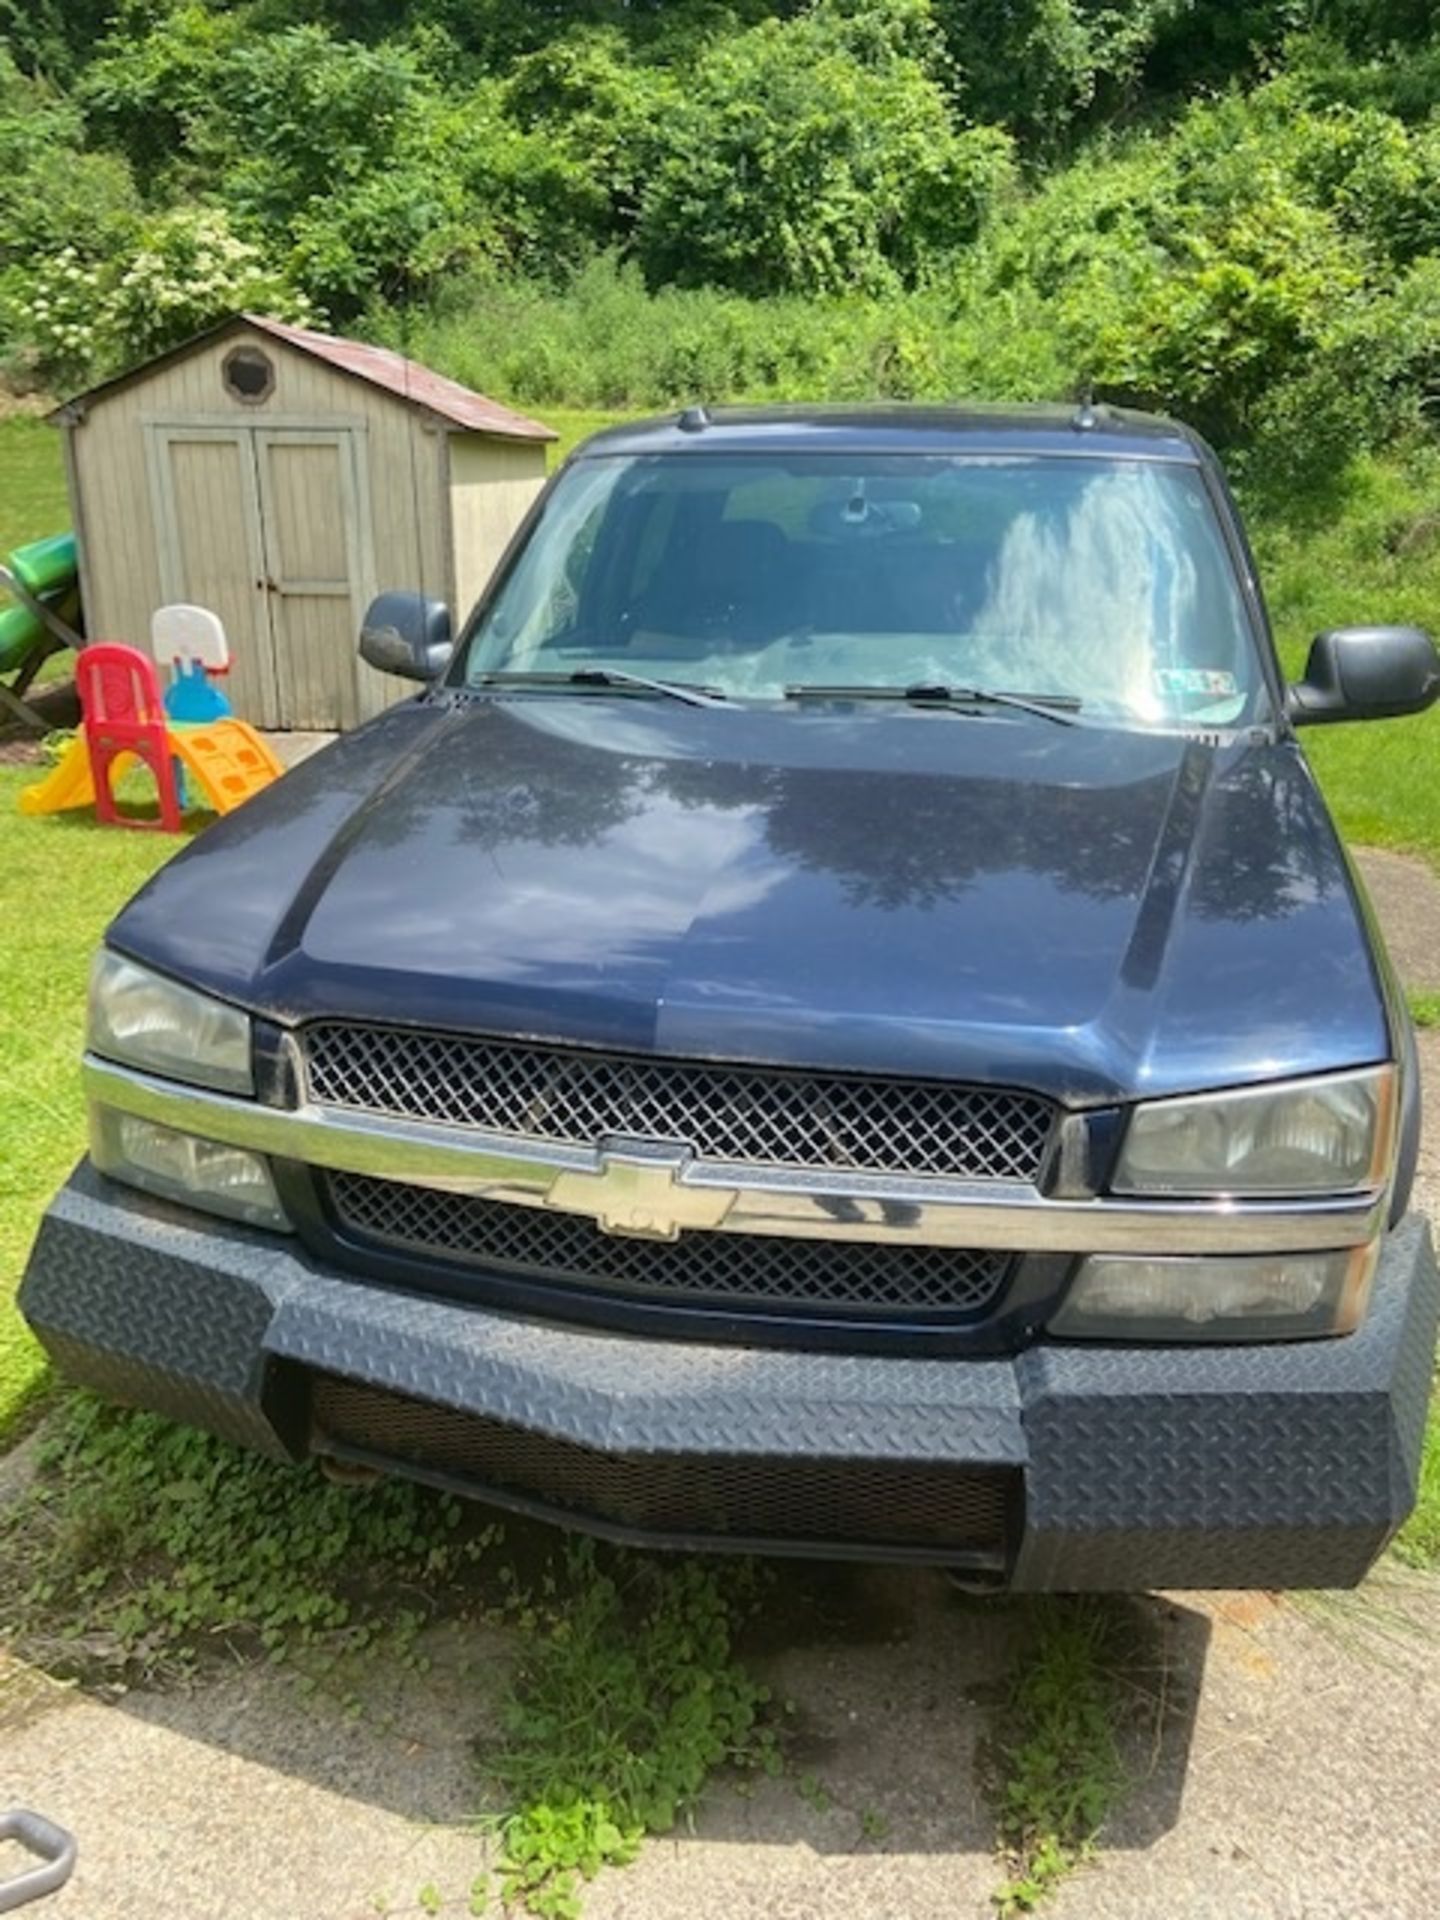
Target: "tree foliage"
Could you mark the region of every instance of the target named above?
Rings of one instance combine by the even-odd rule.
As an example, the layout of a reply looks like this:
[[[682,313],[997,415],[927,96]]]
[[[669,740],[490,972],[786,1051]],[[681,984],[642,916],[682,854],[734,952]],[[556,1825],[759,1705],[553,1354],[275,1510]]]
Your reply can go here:
[[[1186,0],[1131,0],[1125,5],[1109,0],[938,0],[937,14],[949,51],[958,69],[961,101],[976,119],[998,122],[1043,141],[1055,138],[1103,97],[1113,102],[1135,81],[1161,30],[1197,10]]]
[[[658,164],[642,198],[637,234],[639,254],[653,283],[723,285],[752,293],[870,290],[917,277],[925,262],[971,240],[1011,172],[1010,142],[999,130],[960,128],[932,69],[939,50],[923,5],[845,5],[842,0],[822,0],[813,10],[789,22],[771,20],[710,48],[658,134]]]
[[[635,404],[699,393],[1038,397],[1079,388],[1184,412],[1240,458],[1273,472],[1342,458],[1353,445],[1424,428],[1440,376],[1440,21],[1422,0],[74,0],[0,0],[0,360],[13,374],[60,384],[106,370],[245,300],[413,341],[451,371],[533,401]]]

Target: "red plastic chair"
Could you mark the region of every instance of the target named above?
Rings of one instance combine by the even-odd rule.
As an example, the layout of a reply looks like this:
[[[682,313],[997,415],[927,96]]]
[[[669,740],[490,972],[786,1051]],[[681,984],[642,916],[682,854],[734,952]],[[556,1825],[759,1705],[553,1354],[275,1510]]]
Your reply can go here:
[[[181,812],[163,701],[153,661],[136,649],[116,642],[87,645],[76,657],[76,681],[84,716],[84,728],[94,788],[97,819],[108,824],[173,832],[182,830]],[[122,814],[117,807],[111,781],[115,760],[132,753],[152,771],[159,799],[159,819],[151,820]]]

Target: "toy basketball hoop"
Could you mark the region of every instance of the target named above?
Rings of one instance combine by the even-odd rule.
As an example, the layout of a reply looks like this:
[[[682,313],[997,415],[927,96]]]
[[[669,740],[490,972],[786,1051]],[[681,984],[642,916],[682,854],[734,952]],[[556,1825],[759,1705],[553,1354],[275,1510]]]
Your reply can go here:
[[[223,623],[215,613],[206,608],[185,604],[174,604],[159,608],[152,617],[151,630],[152,651],[157,663],[174,667],[178,671],[187,668],[193,672],[196,666],[207,675],[223,675],[229,670],[230,656]]]

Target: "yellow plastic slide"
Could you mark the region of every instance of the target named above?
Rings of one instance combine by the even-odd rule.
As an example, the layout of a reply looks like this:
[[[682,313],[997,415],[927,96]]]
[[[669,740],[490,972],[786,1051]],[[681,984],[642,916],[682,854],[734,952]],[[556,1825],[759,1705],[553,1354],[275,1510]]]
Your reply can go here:
[[[27,815],[38,815],[93,806],[95,797],[87,749],[83,738],[77,738],[69,743],[60,759],[43,780],[22,790],[19,796],[20,811]]]
[[[201,725],[171,725],[167,730],[169,742],[210,808],[224,815],[280,776],[284,768],[267,744],[248,724],[232,718]],[[87,748],[82,735],[69,744],[59,762],[43,780],[22,790],[18,800],[23,814],[37,815],[92,806],[95,798]],[[136,758],[126,754],[116,760],[114,771],[117,778]]]
[[[245,722],[230,718],[201,725],[173,725],[166,730],[177,755],[216,813],[227,813],[280,776],[285,769],[266,742]]]

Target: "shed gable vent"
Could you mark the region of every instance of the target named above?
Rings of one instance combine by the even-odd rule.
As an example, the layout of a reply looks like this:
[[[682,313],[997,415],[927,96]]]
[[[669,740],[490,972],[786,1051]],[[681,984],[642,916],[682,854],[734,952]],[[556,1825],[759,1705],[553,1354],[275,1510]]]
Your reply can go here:
[[[227,354],[222,364],[222,378],[227,393],[233,398],[247,404],[257,404],[267,399],[274,390],[275,376],[273,362],[267,353],[256,345],[240,345]]]

